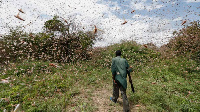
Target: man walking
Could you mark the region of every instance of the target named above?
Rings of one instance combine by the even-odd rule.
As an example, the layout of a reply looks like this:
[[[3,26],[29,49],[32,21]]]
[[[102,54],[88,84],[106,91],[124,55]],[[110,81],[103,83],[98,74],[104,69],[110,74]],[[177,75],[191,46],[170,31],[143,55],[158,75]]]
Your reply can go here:
[[[127,79],[127,73],[132,71],[127,71],[127,70],[129,67],[129,65],[126,59],[122,58],[121,57],[121,52],[122,51],[118,50],[116,52],[116,57],[112,59],[112,64],[111,69],[113,80],[113,97],[110,97],[110,100],[114,102],[115,103],[116,103],[119,96],[119,90],[121,91],[121,95],[123,99],[123,110],[124,112],[128,112],[130,111],[129,106],[129,105],[126,93],[127,86],[127,82],[126,77]]]

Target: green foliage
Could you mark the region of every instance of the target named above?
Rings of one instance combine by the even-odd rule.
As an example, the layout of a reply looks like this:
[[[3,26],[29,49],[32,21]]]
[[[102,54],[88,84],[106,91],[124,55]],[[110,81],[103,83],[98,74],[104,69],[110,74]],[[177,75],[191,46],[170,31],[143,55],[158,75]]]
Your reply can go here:
[[[101,66],[110,68],[112,59],[113,57],[114,59],[116,50],[121,50],[122,52],[122,57],[128,60],[129,64],[133,67],[138,69],[133,69],[136,71],[138,71],[144,67],[142,66],[146,66],[147,63],[151,61],[152,61],[160,56],[160,53],[156,51],[151,50],[146,48],[141,45],[140,45],[133,41],[129,41],[131,42],[124,42],[120,44],[115,44],[106,48],[97,48],[92,52],[94,52],[92,57],[97,66]]]
[[[130,89],[129,92],[130,98],[129,98],[131,102],[134,102],[134,104],[140,104],[145,105],[147,110],[152,111],[190,111],[195,112],[199,110],[198,104],[200,96],[198,94],[199,88],[199,84],[198,80],[200,79],[199,74],[200,72],[192,71],[194,72],[188,72],[186,68],[190,67],[195,70],[198,66],[198,64],[193,60],[187,60],[187,58],[182,58],[178,57],[180,58],[169,59],[171,60],[165,59],[163,60],[159,59],[153,61],[155,62],[148,63],[148,65],[143,67],[141,71],[137,71],[139,72],[133,74],[133,80],[136,92],[133,96]]]
[[[73,86],[76,83],[80,82],[80,79],[84,79],[84,80],[88,79],[81,76],[74,76],[74,71],[79,68],[78,66],[75,68],[71,66],[67,65],[66,66],[58,65],[56,65],[60,67],[55,68],[55,67],[50,65],[52,64],[48,62],[31,62],[27,62],[15,64],[11,64],[6,68],[3,71],[4,74],[0,73],[0,79],[4,79],[10,77],[11,82],[7,84],[8,83],[2,84],[0,82],[0,111],[3,111],[3,109],[8,109],[6,110],[11,111],[15,107],[11,105],[19,104],[19,102],[22,106],[22,109],[28,111],[44,111],[48,112],[49,111],[62,111],[68,105],[69,105],[71,99],[75,96],[79,94],[79,90],[78,88]],[[85,82],[81,82],[79,86],[79,88],[85,87],[80,85],[88,84]],[[65,67],[68,69],[63,69]],[[7,99],[9,100],[4,100]]]

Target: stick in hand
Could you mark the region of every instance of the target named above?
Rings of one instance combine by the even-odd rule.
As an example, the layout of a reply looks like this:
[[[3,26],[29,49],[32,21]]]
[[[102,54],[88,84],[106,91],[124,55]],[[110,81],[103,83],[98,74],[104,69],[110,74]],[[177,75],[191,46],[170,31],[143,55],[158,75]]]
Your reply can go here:
[[[129,81],[131,85],[132,90],[133,94],[135,92],[134,87],[132,83],[131,74],[130,76],[130,71],[128,69],[127,72],[129,77]]]

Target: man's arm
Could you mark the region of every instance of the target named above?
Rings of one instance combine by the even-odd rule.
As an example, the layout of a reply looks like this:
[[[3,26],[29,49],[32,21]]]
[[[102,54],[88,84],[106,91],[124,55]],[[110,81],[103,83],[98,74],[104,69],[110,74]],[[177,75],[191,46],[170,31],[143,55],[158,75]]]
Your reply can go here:
[[[111,67],[112,77],[114,81],[115,79],[116,72],[115,65],[115,61],[116,60],[112,59],[112,63]]]
[[[130,77],[130,72],[132,72],[132,68],[133,67],[129,66],[127,59],[126,62],[125,60],[126,64],[127,73]]]
[[[111,67],[112,77],[115,84],[116,84],[115,80],[116,72],[115,61],[116,60],[112,59],[112,63]]]

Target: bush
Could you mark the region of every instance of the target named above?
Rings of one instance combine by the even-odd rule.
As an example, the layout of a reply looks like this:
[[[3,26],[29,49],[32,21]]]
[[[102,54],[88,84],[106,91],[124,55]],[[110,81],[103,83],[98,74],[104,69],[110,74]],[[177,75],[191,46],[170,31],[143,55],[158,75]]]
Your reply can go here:
[[[45,26],[44,27],[46,28],[45,32],[36,34],[23,32],[20,28],[15,29],[11,29],[9,35],[4,36],[2,41],[0,41],[0,61],[1,63],[5,63],[9,61],[19,61],[23,59],[40,60],[58,62],[69,62],[73,61],[89,59],[90,55],[89,56],[88,51],[92,46],[94,42],[95,38],[95,36],[93,32],[73,31],[69,31],[69,28],[72,24],[71,23],[66,25],[60,20],[58,20],[59,18],[55,16],[52,20],[49,20],[45,22]],[[58,33],[61,35],[56,35],[56,33]],[[64,27],[67,26],[69,27]]]
[[[190,26],[188,26],[185,28],[184,28],[178,32],[176,31],[173,33],[175,37],[172,39],[170,41],[167,45],[167,47],[171,49],[174,53],[175,50],[175,54],[178,55],[188,56],[194,59],[198,62],[200,62],[200,24],[196,21],[194,22],[192,22]]]

